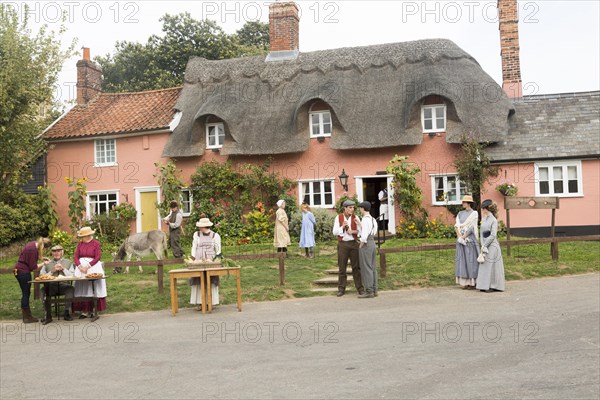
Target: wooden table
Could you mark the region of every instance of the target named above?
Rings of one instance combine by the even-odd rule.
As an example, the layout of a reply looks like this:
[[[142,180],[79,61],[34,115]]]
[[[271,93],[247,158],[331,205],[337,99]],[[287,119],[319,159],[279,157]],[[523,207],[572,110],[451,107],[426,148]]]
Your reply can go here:
[[[219,267],[217,268],[210,268],[178,269],[169,271],[170,278],[171,298],[171,307],[173,317],[178,311],[177,278],[200,278],[201,302],[201,308],[203,315],[208,307],[208,313],[212,312],[212,294],[210,286],[210,276],[237,275],[237,303],[238,311],[241,311],[241,281],[240,277],[241,267]]]
[[[108,278],[105,276],[94,278],[67,276],[62,276],[57,278],[49,280],[38,280],[34,279],[29,283],[40,284],[44,284],[45,292],[44,308],[46,313],[46,316],[51,315],[51,304],[58,303],[66,304],[66,298],[50,299],[50,284],[54,283],[84,281],[94,281]],[[79,301],[92,301],[93,305],[93,316],[91,320],[92,322],[96,321],[99,317],[97,309],[97,302],[98,298],[96,293],[95,285],[92,284],[93,297],[74,297],[68,301],[73,303]]]

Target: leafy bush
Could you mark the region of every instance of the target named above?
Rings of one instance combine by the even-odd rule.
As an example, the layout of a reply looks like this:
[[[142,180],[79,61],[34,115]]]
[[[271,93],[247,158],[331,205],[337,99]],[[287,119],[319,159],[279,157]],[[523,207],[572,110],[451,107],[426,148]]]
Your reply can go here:
[[[327,241],[332,240],[335,238],[332,232],[334,222],[335,214],[327,209],[317,208],[313,208],[311,211],[315,218],[316,223],[315,232],[315,241]],[[302,213],[301,211],[297,211],[292,214],[290,221],[290,235],[298,239],[299,239],[301,231]]]
[[[274,229],[274,225],[272,221],[274,212],[273,209],[266,210],[262,202],[258,202],[252,211],[244,215],[245,222],[242,234],[250,243],[259,243],[266,240],[273,235]]]
[[[73,259],[74,254],[76,246],[76,238],[68,232],[59,229],[55,229],[49,236],[52,242],[52,245],[61,245],[64,249],[65,257]]]
[[[397,237],[406,239],[427,238],[452,238],[456,236],[454,226],[445,224],[440,217],[439,221],[437,218],[429,219],[426,217],[422,217],[411,220],[405,220],[401,219],[397,228]]]
[[[15,241],[26,239],[26,240],[33,239],[40,236],[47,236],[49,232],[48,226],[43,222],[44,211],[40,209],[40,205],[35,196],[21,193],[15,195],[14,204],[9,204],[0,202],[0,245],[7,245]]]
[[[89,222],[90,227],[96,231],[95,237],[102,242],[103,247],[106,251],[109,247],[112,249],[118,248],[130,234],[130,221],[134,219],[136,215],[136,210],[130,203],[123,203],[114,207],[107,213],[95,215]]]

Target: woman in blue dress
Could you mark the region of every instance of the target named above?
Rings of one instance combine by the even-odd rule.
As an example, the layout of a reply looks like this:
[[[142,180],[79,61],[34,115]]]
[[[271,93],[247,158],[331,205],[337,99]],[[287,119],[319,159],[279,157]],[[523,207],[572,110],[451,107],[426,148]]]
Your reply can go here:
[[[301,248],[305,248],[305,253],[306,257],[310,258],[314,258],[315,236],[316,220],[307,203],[302,203],[301,205],[302,217],[300,238],[299,247]]]
[[[478,274],[479,264],[477,260],[479,253],[477,224],[478,226],[478,213],[472,207],[474,202],[472,196],[466,195],[462,200],[463,210],[459,212],[456,218],[455,228],[457,236],[455,264],[455,271],[456,283],[460,285],[464,289],[475,289],[476,281]]]
[[[505,291],[505,277],[502,252],[497,238],[498,222],[496,218],[497,206],[493,201],[488,199],[483,201],[481,206],[482,212],[481,235],[480,239],[483,256],[483,261],[480,265],[476,288],[483,292],[501,291]]]

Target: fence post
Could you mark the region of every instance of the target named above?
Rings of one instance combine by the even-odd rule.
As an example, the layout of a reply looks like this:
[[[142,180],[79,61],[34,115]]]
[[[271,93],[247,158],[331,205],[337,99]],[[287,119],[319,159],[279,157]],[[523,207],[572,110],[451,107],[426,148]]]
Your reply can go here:
[[[385,278],[387,275],[387,267],[386,256],[385,252],[381,251],[381,248],[380,250],[380,274],[382,278]]]
[[[279,272],[280,286],[284,286],[285,284],[285,259],[286,253],[282,252],[278,253],[279,259]]]
[[[161,294],[164,292],[164,283],[163,268],[163,264],[162,260],[158,260],[157,267],[157,271],[158,289],[158,293]]]

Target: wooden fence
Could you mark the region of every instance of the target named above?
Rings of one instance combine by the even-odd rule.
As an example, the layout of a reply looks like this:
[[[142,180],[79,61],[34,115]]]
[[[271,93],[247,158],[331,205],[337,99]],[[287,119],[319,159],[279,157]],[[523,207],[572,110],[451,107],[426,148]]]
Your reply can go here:
[[[584,236],[560,237],[548,238],[544,238],[517,240],[500,240],[500,246],[513,246],[533,244],[550,243],[551,247],[550,251],[553,260],[557,261],[559,259],[558,244],[560,242],[592,241],[596,241],[600,240],[600,235],[588,235]],[[380,275],[385,278],[387,275],[387,259],[385,255],[395,253],[413,252],[434,251],[453,249],[457,246],[453,243],[451,244],[436,244],[404,247],[398,248],[383,248],[379,249],[380,259]]]

